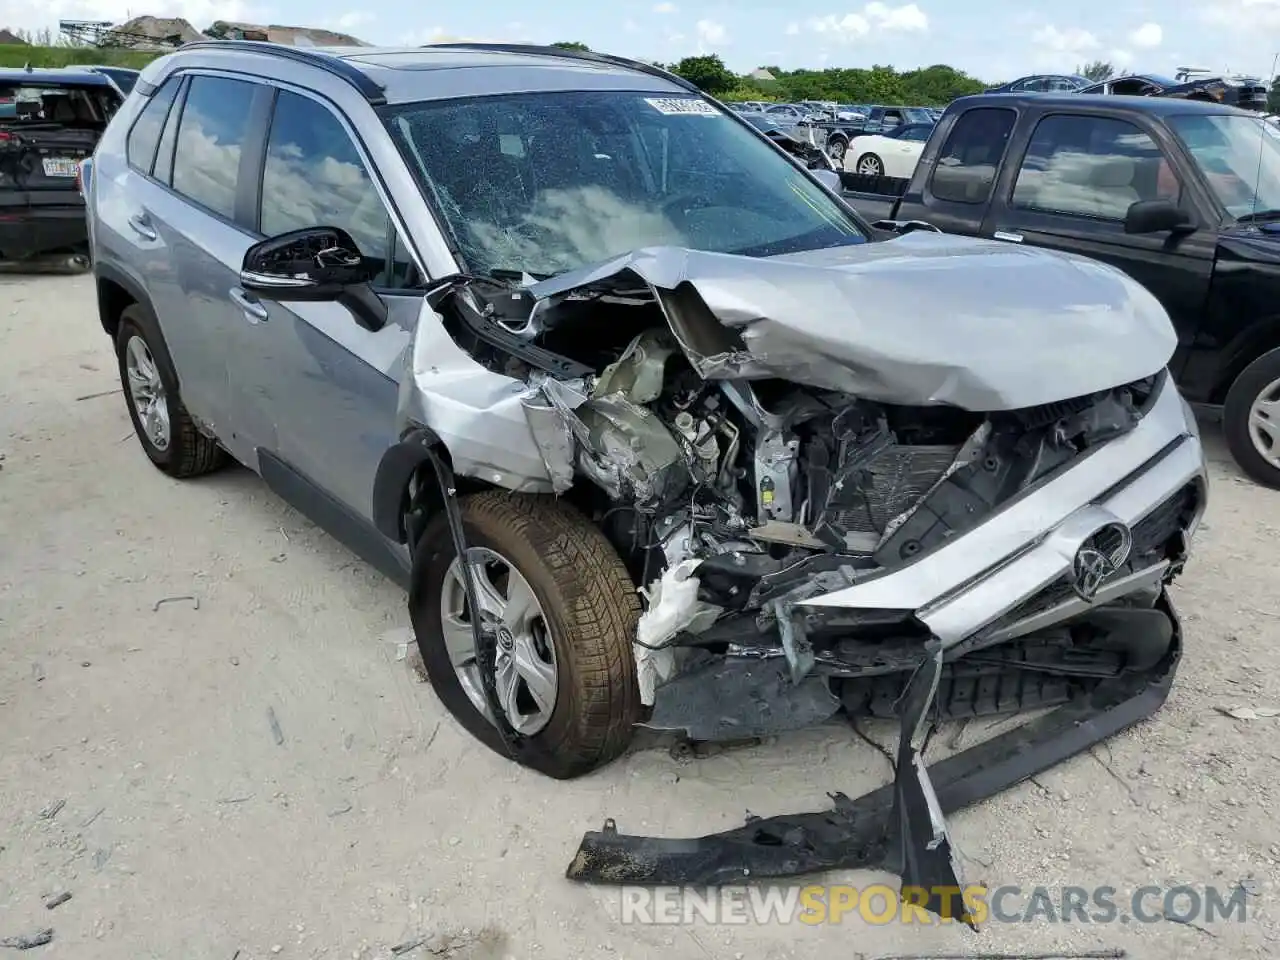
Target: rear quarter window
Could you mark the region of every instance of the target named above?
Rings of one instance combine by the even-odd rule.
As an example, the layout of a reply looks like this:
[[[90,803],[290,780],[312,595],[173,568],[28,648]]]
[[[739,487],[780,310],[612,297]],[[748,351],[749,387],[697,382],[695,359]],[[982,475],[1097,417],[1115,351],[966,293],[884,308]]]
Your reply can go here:
[[[136,119],[128,135],[126,146],[127,162],[134,168],[147,175],[152,173],[158,145],[165,122],[181,82],[179,77],[170,77],[152,97]]]
[[[948,202],[980,204],[989,200],[996,175],[1018,115],[1013,109],[980,107],[965,111],[953,126],[937,159],[930,185],[934,198]]]
[[[252,104],[257,88],[254,83],[217,76],[196,75],[192,77],[182,112],[173,163],[172,186],[179,193],[228,220],[234,219],[241,153],[248,134]]]

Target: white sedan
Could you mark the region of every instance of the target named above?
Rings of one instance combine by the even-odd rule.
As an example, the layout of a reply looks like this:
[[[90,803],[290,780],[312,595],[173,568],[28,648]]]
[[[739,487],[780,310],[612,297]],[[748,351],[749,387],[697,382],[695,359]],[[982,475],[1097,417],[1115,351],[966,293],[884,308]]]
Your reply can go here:
[[[934,128],[932,124],[904,124],[889,132],[855,137],[846,149],[843,162],[845,171],[866,175],[908,178],[912,175],[931,133]]]

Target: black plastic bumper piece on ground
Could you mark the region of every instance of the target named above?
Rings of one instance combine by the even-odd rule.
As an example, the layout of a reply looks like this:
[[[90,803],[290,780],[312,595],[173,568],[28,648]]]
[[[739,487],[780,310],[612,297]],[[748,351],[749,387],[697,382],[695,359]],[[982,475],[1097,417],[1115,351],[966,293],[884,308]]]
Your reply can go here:
[[[693,839],[654,838],[620,834],[609,820],[603,831],[587,833],[565,875],[573,881],[614,884],[675,884],[709,886],[798,876],[839,869],[875,868],[904,874],[904,885],[948,885],[938,854],[950,844],[917,827],[921,820],[917,803],[932,793],[938,814],[945,816],[1012,787],[1154,714],[1167,699],[1181,654],[1181,630],[1168,596],[1162,594],[1149,625],[1169,640],[1163,656],[1151,667],[1105,680],[1088,693],[1027,724],[932,765],[918,770],[924,793],[906,784],[913,771],[902,769],[904,757],[900,749],[896,782],[854,799],[835,792],[830,811],[751,819],[741,828]],[[904,785],[911,802],[903,804]]]

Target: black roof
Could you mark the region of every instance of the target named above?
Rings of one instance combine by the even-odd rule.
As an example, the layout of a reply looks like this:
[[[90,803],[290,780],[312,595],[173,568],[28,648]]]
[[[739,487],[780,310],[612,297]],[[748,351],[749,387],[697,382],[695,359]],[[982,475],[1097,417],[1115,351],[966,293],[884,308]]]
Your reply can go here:
[[[90,86],[110,86],[108,80],[102,75],[90,69],[44,68],[0,67],[0,84],[11,86],[40,86],[55,87],[61,85]]]
[[[1176,98],[1070,93],[985,93],[958,98],[951,106],[1010,105],[1073,109],[1088,107],[1146,113],[1160,116],[1192,114],[1258,116],[1256,112],[1212,102]]]

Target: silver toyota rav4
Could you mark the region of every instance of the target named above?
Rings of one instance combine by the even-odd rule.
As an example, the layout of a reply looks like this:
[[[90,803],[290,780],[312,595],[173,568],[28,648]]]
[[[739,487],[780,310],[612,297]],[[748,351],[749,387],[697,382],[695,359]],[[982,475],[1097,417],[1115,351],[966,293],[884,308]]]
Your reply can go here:
[[[1009,786],[1156,711],[1167,695],[1182,643],[1167,593],[1207,501],[1203,456],[1194,418],[1164,371],[1176,338],[1158,301],[1119,271],[1079,257],[860,221],[822,173],[811,173],[743,120],[662,69],[617,58],[538,47],[454,43],[418,49],[324,51],[226,40],[195,43],[148,66],[83,173],[102,325],[112,339],[141,450],[170,477],[203,475],[230,457],[260,474],[270,488],[407,587],[413,624],[434,692],[478,741],[552,777],[576,777],[621,754],[638,725],[700,741],[750,740],[836,717],[899,717],[902,729],[895,783],[824,812],[773,817],[691,841],[589,832],[568,871],[577,880],[715,883],[873,864],[895,868],[935,911],[962,910],[944,891],[958,880],[943,814]],[[927,768],[924,742],[937,720],[1035,710],[1036,720]]]

